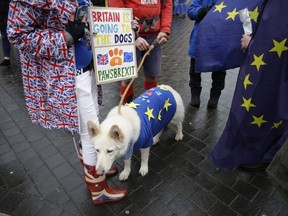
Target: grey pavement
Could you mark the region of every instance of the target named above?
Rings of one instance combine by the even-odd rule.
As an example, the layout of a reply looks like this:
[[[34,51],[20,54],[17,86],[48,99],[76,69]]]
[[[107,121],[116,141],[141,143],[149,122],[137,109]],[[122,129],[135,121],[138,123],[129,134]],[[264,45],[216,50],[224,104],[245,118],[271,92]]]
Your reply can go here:
[[[82,168],[73,145],[72,136],[69,132],[60,130],[49,130],[32,124],[29,118],[25,107],[18,54],[14,49],[12,55],[12,66],[5,68],[0,68],[0,211],[3,215],[44,216],[84,215],[115,216],[129,215],[134,216],[187,216],[288,216],[288,206],[280,194],[268,179],[265,171],[255,172],[249,172],[237,169],[230,171],[223,169],[218,169],[208,162],[207,157],[221,135],[227,120],[238,73],[238,69],[228,71],[226,79],[226,85],[216,109],[207,109],[207,105],[211,83],[210,73],[203,74],[203,90],[201,96],[201,105],[199,109],[190,106],[190,90],[188,85],[189,77],[189,58],[187,54],[190,33],[194,23],[187,18],[181,18],[173,17],[172,36],[170,42],[163,47],[163,56],[162,75],[159,82],[173,86],[183,97],[186,110],[184,126],[184,139],[178,142],[174,141],[174,132],[169,129],[165,131],[158,144],[152,147],[149,163],[149,174],[143,178],[138,172],[140,165],[139,152],[132,159],[132,174],[126,182],[120,182],[117,176],[108,179],[109,185],[122,186],[128,187],[129,193],[128,197],[119,202],[96,206],[92,204],[89,193],[84,181]],[[101,121],[112,107],[117,106],[120,99],[119,92],[119,83],[112,83],[103,85],[105,106],[101,110]],[[140,94],[143,90],[143,77],[140,71],[139,78],[135,81],[136,95]],[[123,165],[122,161],[117,161],[115,165],[121,170]],[[1,48],[0,59],[4,56]]]

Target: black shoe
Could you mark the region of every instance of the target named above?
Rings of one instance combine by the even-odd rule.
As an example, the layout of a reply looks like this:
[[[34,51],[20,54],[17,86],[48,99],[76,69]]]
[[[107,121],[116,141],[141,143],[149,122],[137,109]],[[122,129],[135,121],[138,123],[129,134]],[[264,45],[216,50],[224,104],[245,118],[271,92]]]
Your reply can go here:
[[[0,66],[10,66],[10,59],[4,59],[0,64]]]
[[[219,98],[219,96],[213,96],[212,98],[211,96],[208,102],[208,107],[211,108],[216,108],[218,104]]]
[[[268,167],[269,163],[259,163],[257,164],[243,164],[238,167],[241,169],[247,171],[260,171],[264,170]]]
[[[191,99],[191,103],[190,104],[195,107],[199,107],[200,105],[200,95],[193,95],[192,93]]]

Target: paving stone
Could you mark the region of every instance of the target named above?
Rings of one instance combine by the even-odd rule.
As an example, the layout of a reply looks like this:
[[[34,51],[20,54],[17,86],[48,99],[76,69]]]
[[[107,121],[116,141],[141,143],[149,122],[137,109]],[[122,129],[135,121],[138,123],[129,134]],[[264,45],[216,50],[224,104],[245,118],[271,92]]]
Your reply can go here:
[[[230,205],[232,209],[241,215],[241,216],[256,215],[260,212],[261,207],[255,204],[250,202],[246,199],[240,195],[238,195],[236,199],[233,201],[231,205]]]
[[[119,202],[96,206],[92,205],[91,196],[84,181],[83,168],[75,151],[72,134],[68,131],[60,130],[49,130],[32,123],[28,115],[23,92],[23,85],[18,51],[12,48],[11,53],[12,65],[7,68],[0,67],[0,190],[0,211],[13,216],[24,215],[86,216],[90,215],[131,216],[163,215],[180,216],[282,216],[288,215],[287,203],[279,192],[268,179],[265,171],[259,172],[249,172],[238,169],[231,170],[219,169],[206,159],[221,136],[227,121],[238,75],[238,68],[227,71],[226,84],[216,109],[207,109],[207,103],[210,97],[211,79],[211,73],[202,73],[202,83],[201,104],[199,108],[190,106],[189,69],[190,59],[187,53],[189,37],[194,23],[187,19],[173,17],[172,32],[170,40],[163,48],[163,61],[161,75],[158,82],[172,85],[182,96],[185,108],[185,117],[183,125],[184,138],[180,141],[174,140],[175,132],[171,129],[164,130],[159,143],[151,148],[149,164],[149,174],[143,178],[139,173],[141,159],[139,151],[132,158],[131,174],[126,182],[119,182],[119,175],[109,178],[107,183],[111,186],[121,186],[127,187],[129,192],[128,197]],[[104,99],[105,106],[100,107],[100,122],[104,119],[111,108],[118,105],[120,100],[119,89],[120,81],[103,85]],[[140,69],[138,78],[134,84],[136,97],[144,91],[143,84],[143,68]],[[121,173],[123,169],[123,161],[119,159],[114,163]],[[75,137],[77,143],[79,139],[78,133]],[[0,49],[0,57],[4,55]]]
[[[33,182],[30,180],[26,180],[26,181],[15,188],[12,190],[14,190],[22,194],[28,195],[31,196],[40,198],[41,197]]]
[[[229,206],[231,202],[235,199],[238,194],[235,191],[223,184],[217,184],[211,192],[211,193],[221,201],[225,203],[225,204]]]
[[[81,205],[80,209],[84,216],[85,215],[95,215],[108,216],[112,216],[113,214],[109,208],[105,205],[97,206],[95,209],[95,206],[91,205],[91,201],[89,200],[82,205]]]
[[[52,169],[60,165],[61,163],[65,162],[65,160],[64,156],[57,152],[57,153],[45,159],[47,166],[51,169]]]
[[[45,179],[42,181],[36,184],[35,185],[40,194],[44,197],[45,197],[55,190],[55,189],[59,187],[60,185],[57,181],[53,176],[51,176],[46,179]]]
[[[144,214],[147,215],[156,216],[161,215],[165,215],[169,216],[173,214],[173,212],[165,205],[160,201],[158,200],[156,200],[143,209]]]
[[[56,187],[58,188],[54,188],[56,189],[54,190],[46,197],[47,201],[48,201],[54,204],[59,206],[63,205],[69,201],[70,201],[70,198],[64,189],[60,187]]]
[[[207,191],[200,187],[198,187],[196,191],[189,197],[196,205],[205,211],[209,211],[207,210],[216,202],[216,198],[213,196]]]
[[[179,194],[178,196],[169,203],[168,204],[169,209],[170,209],[177,215],[186,215],[192,210],[194,206],[191,202],[190,200],[183,196],[184,195]]]
[[[84,179],[81,178],[77,173],[73,172],[60,179],[59,180],[63,186],[66,190],[66,191],[70,191],[80,185],[83,184],[84,180]]]
[[[18,153],[25,150],[29,149],[31,146],[29,142],[25,140],[23,141],[21,141],[12,145],[12,147],[15,153]]]
[[[230,216],[235,216],[239,215],[237,213],[233,211],[227,206],[218,201],[209,209],[209,212],[208,210],[209,215],[214,216],[221,216],[225,215]]]
[[[43,161],[37,156],[35,157],[34,157],[25,161],[24,163],[23,161],[23,165],[27,172],[32,172],[39,168],[40,167],[44,165]]]
[[[36,215],[36,214],[41,208],[44,204],[44,201],[33,197],[26,197],[18,206],[14,211],[13,214],[16,215],[24,215],[22,216],[29,215]]]
[[[48,203],[46,202],[37,213],[36,216],[59,216],[63,211],[63,209],[56,206]]]
[[[208,191],[210,191],[214,189],[217,185],[217,181],[210,176],[205,173],[206,172],[201,172],[200,174],[196,176],[193,180],[197,183],[203,188]]]
[[[9,214],[13,215],[13,211],[17,208],[26,197],[26,196],[23,195],[19,193],[12,191],[11,191],[7,193],[0,202],[1,210],[1,211],[6,213]]]
[[[260,174],[256,174],[256,175],[250,183],[258,188],[259,188],[263,191],[271,195],[274,191],[273,185],[272,184],[268,179],[266,176]]]
[[[128,195],[130,200],[132,200],[143,210],[146,206],[155,201],[156,197],[154,195],[153,197],[153,192],[150,191],[145,189],[144,187],[140,187],[139,189],[135,191],[131,194]]]
[[[240,180],[238,180],[234,186],[232,188],[246,198],[246,199],[250,200],[254,199],[252,198],[260,191],[257,188],[244,181]]]

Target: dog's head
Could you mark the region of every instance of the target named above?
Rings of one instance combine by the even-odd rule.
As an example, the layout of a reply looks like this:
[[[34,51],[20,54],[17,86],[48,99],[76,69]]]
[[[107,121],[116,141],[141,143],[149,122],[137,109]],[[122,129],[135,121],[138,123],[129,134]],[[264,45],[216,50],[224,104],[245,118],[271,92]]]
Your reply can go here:
[[[98,125],[91,121],[86,122],[88,126],[88,130],[90,138],[93,143],[96,150],[97,156],[96,170],[100,172],[103,171],[105,173],[109,171],[114,161],[120,157],[124,154],[127,148],[125,144],[127,142],[124,133],[117,124],[107,125]]]

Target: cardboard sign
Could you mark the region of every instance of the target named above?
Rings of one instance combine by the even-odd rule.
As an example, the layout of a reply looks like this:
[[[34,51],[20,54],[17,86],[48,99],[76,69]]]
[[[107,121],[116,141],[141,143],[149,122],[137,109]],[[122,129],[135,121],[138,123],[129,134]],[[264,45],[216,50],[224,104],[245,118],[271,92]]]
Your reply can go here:
[[[116,8],[94,7],[89,7],[89,21],[94,59],[94,66],[96,73],[97,84],[101,84],[105,83],[118,81],[137,77],[137,64],[134,32],[131,27],[131,22],[133,17],[131,8]]]

